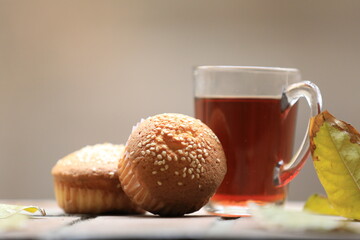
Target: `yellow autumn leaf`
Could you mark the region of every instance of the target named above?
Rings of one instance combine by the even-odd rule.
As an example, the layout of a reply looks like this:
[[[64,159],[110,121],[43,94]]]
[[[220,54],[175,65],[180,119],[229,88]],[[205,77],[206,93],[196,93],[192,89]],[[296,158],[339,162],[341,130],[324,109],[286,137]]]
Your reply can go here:
[[[329,201],[327,197],[316,194],[314,194],[310,196],[305,203],[304,208],[304,210],[313,213],[327,215],[333,215],[337,216],[339,215],[336,211],[332,206]]]
[[[351,125],[337,119],[326,111],[311,119],[310,130],[310,142],[313,161],[319,179],[327,194],[329,202],[336,212],[341,216],[352,219],[360,219],[360,135]]]
[[[38,211],[42,214],[40,215],[46,215],[45,210],[41,208],[34,206],[24,206],[16,205],[4,204],[0,204],[0,219],[3,218],[7,218],[15,214],[22,213],[34,213]]]

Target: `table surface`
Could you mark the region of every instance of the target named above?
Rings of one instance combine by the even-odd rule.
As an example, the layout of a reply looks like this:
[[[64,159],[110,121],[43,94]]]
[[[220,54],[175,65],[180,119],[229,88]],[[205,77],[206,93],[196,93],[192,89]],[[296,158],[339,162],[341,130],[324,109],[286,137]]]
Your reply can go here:
[[[360,235],[348,232],[308,232],[286,231],[275,229],[263,229],[253,218],[248,217],[233,219],[225,219],[215,216],[210,215],[203,210],[182,217],[174,218],[165,218],[152,215],[153,214],[123,216],[119,215],[103,215],[99,216],[89,215],[70,215],[66,214],[59,208],[54,200],[4,200],[0,203],[24,205],[34,205],[46,209],[47,216],[36,215],[30,218],[21,229],[3,232],[0,232],[0,239],[7,239],[15,238],[20,239],[360,239]],[[285,205],[286,208],[301,209],[303,203],[295,202],[290,202]],[[360,221],[353,224],[359,224],[360,230]]]

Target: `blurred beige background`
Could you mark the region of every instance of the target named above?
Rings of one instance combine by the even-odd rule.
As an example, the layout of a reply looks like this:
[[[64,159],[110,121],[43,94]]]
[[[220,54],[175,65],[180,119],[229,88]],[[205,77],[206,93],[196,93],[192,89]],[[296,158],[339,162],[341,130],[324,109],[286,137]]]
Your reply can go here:
[[[53,198],[52,178],[49,171],[59,158],[86,145],[105,142],[124,143],[132,127],[140,118],[163,112],[176,112],[193,115],[192,86],[192,68],[197,65],[246,65],[296,67],[300,69],[304,78],[312,80],[320,87],[323,94],[324,106],[339,118],[347,121],[360,129],[360,114],[358,110],[360,54],[360,1],[303,1],[253,1],[156,0],[102,1],[14,1],[0,0],[0,198]],[[322,192],[310,159],[304,169],[291,185],[290,200],[305,200],[311,193]],[[307,108],[303,107],[299,116],[298,143],[303,134],[308,116]]]

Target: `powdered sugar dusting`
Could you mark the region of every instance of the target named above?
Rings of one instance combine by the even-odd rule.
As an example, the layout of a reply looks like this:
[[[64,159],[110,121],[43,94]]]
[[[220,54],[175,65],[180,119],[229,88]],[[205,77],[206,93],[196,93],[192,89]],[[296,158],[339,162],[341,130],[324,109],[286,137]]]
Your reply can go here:
[[[117,164],[123,153],[124,149],[124,145],[115,145],[108,143],[100,144],[91,146],[87,146],[75,152],[71,155],[64,158],[58,161],[58,164],[63,165],[86,165],[90,164],[94,165],[98,165],[100,166],[106,164]],[[93,171],[97,171],[95,167],[93,167]]]

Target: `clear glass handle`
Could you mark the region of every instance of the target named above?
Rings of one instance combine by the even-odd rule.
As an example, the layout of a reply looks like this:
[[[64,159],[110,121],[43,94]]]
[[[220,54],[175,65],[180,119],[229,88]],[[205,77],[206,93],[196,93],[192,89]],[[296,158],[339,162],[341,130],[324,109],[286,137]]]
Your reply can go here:
[[[310,107],[311,111],[311,117],[316,115],[320,113],[322,108],[322,99],[320,91],[318,87],[313,83],[309,81],[304,81],[295,83],[288,86],[284,89],[281,100],[281,111],[284,112],[288,108],[293,106],[301,97],[305,97]],[[279,161],[275,167],[274,170],[273,182],[275,186],[283,186],[289,183],[298,173],[304,164],[309,155],[310,151],[309,136],[309,125],[301,145],[298,150],[293,157],[290,162],[285,164],[283,160]]]

